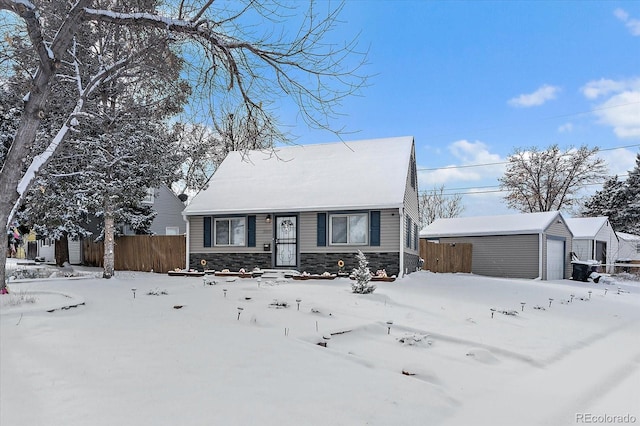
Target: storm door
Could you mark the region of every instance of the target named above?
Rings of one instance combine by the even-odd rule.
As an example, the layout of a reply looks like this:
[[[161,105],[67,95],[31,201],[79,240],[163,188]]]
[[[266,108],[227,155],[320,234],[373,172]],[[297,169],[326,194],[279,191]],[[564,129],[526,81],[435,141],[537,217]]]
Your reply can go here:
[[[276,237],[275,242],[275,267],[295,267],[297,264],[297,216],[276,216],[275,225],[276,228],[275,233]]]

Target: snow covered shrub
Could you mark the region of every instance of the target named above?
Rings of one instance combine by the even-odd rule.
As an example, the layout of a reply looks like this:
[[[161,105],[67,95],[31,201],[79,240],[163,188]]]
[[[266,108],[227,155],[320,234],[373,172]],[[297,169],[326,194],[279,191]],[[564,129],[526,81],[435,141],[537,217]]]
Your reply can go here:
[[[165,290],[160,291],[157,287],[155,290],[151,290],[147,292],[147,295],[157,295],[155,296],[164,295],[168,295],[168,292]]]
[[[425,343],[429,346],[433,344],[432,340],[427,338],[430,336],[416,333],[408,333],[401,337],[396,339],[400,343],[406,346],[407,345],[412,346],[419,345]]]
[[[287,308],[289,306],[287,302],[285,301],[280,301],[276,299],[275,298],[273,302],[269,304],[269,307],[279,309]]]
[[[9,293],[9,297],[4,304],[8,306],[18,306],[26,303],[30,303],[32,304],[37,302],[37,297],[29,294],[23,290],[18,293]]]
[[[376,288],[375,284],[370,283],[371,278],[371,274],[368,265],[368,261],[363,253],[359,249],[356,257],[358,261],[358,267],[354,269],[352,274],[355,281],[352,284],[352,290],[354,293],[365,294],[372,293]]]

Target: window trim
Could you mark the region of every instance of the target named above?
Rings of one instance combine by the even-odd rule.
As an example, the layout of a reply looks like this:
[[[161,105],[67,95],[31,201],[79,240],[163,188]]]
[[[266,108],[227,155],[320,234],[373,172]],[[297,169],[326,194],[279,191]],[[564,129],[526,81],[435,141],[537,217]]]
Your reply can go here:
[[[213,218],[213,247],[247,247],[247,217],[237,217],[217,217]],[[231,233],[232,229],[231,222],[235,220],[239,220],[243,222],[244,230],[243,240],[241,244],[231,244]],[[225,244],[219,244],[217,237],[217,223],[223,221],[228,222],[228,239],[229,243]]]
[[[368,212],[354,212],[352,213],[330,213],[328,219],[329,224],[328,235],[328,246],[365,246],[369,245],[370,238],[369,233],[370,220]],[[350,217],[354,216],[360,216],[364,217],[366,221],[365,226],[365,242],[350,242]],[[347,241],[346,243],[338,242],[333,242],[333,217],[347,217],[347,232],[346,230]]]

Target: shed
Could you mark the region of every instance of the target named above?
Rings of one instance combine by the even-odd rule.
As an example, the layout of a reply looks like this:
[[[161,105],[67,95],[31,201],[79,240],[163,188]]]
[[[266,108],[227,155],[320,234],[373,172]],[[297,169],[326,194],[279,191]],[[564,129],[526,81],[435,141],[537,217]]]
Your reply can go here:
[[[568,218],[567,223],[573,235],[573,246],[572,251],[579,260],[585,261],[594,260],[598,262],[606,268],[606,272],[613,272],[615,260],[618,256],[619,247],[618,238],[607,217],[584,217],[580,218]]]

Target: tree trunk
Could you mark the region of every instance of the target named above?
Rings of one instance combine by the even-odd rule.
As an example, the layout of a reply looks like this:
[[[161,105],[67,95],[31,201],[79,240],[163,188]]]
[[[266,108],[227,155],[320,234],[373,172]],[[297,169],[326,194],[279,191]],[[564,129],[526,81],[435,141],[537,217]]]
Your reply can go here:
[[[55,259],[57,266],[63,266],[65,262],[69,262],[69,254],[68,239],[66,231],[61,238],[55,241]]]
[[[113,206],[110,199],[107,198],[105,207],[104,226],[104,247],[103,270],[103,278],[110,279],[114,273],[114,249],[115,245],[114,238],[114,225]]]

